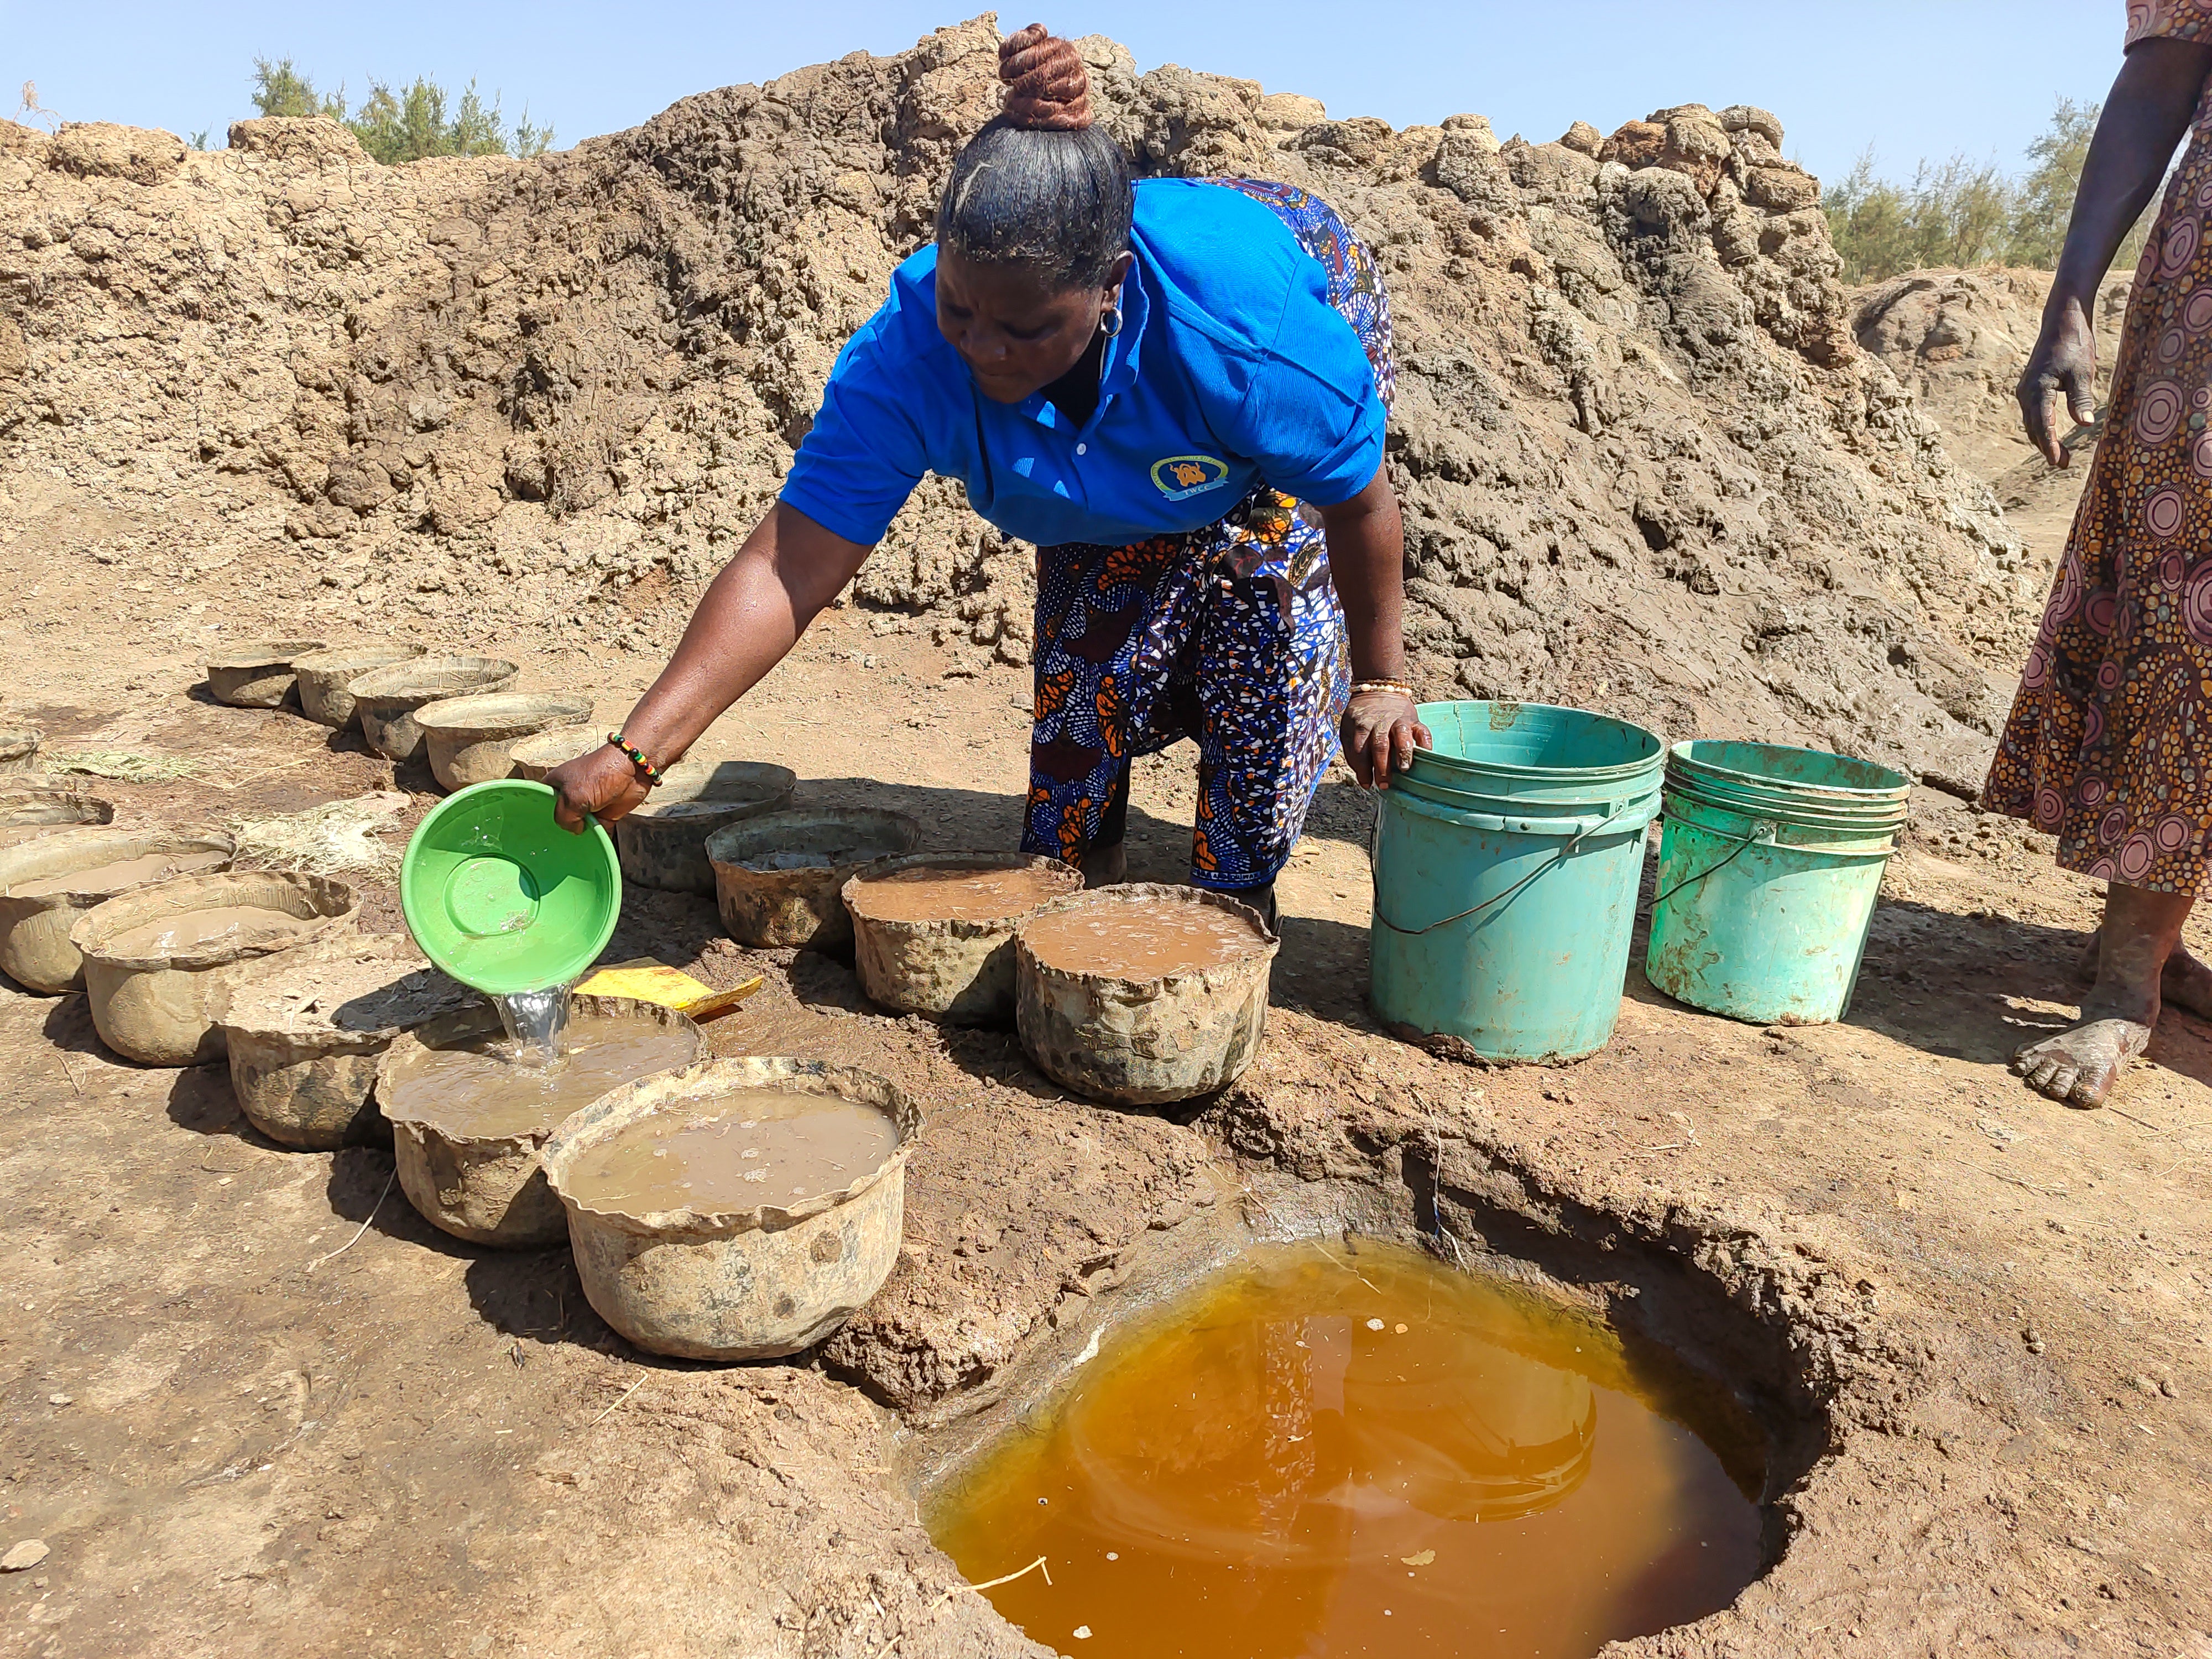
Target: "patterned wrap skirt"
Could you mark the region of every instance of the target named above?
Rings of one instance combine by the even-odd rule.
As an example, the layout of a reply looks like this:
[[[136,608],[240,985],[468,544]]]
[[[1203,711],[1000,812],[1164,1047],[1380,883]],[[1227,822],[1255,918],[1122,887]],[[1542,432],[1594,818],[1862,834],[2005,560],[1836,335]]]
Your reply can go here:
[[[1348,641],[1316,511],[1259,485],[1212,526],[1116,548],[1073,543],[1038,550],[1034,726],[1023,850],[1059,857],[1079,868],[1100,831],[1126,793],[1130,761],[1190,737],[1200,750],[1190,878],[1194,885],[1231,890],[1270,883],[1290,857],[1325,769],[1339,748],[1338,726],[1349,696]],[[1219,179],[1272,209],[1327,270],[1329,302],[1352,324],[1370,362],[1387,410],[1395,387],[1389,307],[1375,258],[1330,207],[1301,190],[1261,181]]]
[[[2058,865],[2094,878],[2164,893],[2201,893],[2212,858],[2212,93],[2206,95],[2137,270],[2118,357],[2106,426],[1983,795],[1986,805],[2055,835]],[[2131,6],[2131,40],[2159,33],[2212,39],[2212,17],[2201,0]]]

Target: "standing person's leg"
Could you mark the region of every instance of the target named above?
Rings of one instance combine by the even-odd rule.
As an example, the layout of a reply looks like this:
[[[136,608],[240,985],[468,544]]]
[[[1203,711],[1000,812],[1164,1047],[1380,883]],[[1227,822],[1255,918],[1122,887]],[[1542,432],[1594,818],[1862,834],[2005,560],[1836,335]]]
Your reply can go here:
[[[2184,943],[2177,941],[2160,975],[2160,999],[2162,1009],[2178,1007],[2202,1018],[2212,1020],[2212,968],[2197,957]],[[2104,934],[2100,928],[2088,936],[2075,969],[2077,979],[2093,983],[2100,975]]]
[[[1127,880],[1127,861],[1126,845],[1127,820],[1133,779],[1131,761],[1126,757],[1121,762],[1082,866],[1087,888],[1116,884]]]
[[[2014,1056],[2013,1068],[2032,1088],[2053,1099],[2083,1109],[2101,1106],[2129,1061],[2143,1054],[2162,1007],[2162,982],[2178,951],[2181,929],[2194,903],[2193,895],[2149,891],[2114,882],[2109,885],[2104,920],[2098,936],[2096,981],[2081,1002],[2081,1024],[2052,1037],[2021,1047]]]
[[[1175,641],[1188,635],[1196,583],[1186,577],[1188,536],[1160,538],[1124,548],[1072,544],[1039,549],[1030,781],[1024,816],[1022,850],[1060,858],[1082,872],[1093,887],[1124,879],[1130,761],[1172,738],[1152,729]]]
[[[1325,768],[1338,750],[1337,731],[1351,684],[1345,617],[1329,575],[1325,542],[1286,497],[1262,491],[1224,520],[1222,546],[1209,568],[1203,619],[1200,624],[1194,690],[1200,763],[1191,878],[1193,884],[1251,902],[1273,926],[1275,879],[1294,848]],[[1237,570],[1257,561],[1250,575]]]

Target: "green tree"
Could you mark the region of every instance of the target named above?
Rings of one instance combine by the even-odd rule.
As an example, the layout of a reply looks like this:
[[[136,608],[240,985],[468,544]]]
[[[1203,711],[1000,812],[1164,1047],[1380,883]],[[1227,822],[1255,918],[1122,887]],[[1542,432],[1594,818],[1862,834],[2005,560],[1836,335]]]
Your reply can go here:
[[[347,123],[374,160],[391,164],[441,156],[495,155],[532,156],[544,153],[552,141],[551,129],[532,127],[526,114],[512,130],[505,125],[497,96],[487,107],[471,82],[449,111],[449,96],[442,86],[420,76],[399,94],[383,82],[371,81],[371,95]]]
[[[1912,205],[1905,191],[1893,181],[1875,177],[1873,149],[1869,146],[1856,160],[1849,176],[1824,194],[1824,207],[1832,240],[1844,263],[1843,281],[1852,285],[1875,280],[1911,267]]]
[[[287,58],[274,61],[255,58],[255,91],[252,99],[262,117],[304,117],[325,116],[343,120],[347,110],[343,90],[327,96],[319,95],[309,79],[296,71],[292,59]]]
[[[2032,168],[2021,185],[2015,199],[2010,253],[2015,263],[2054,269],[2062,246],[2076,189],[2100,112],[2100,105],[2078,103],[2063,97],[2057,100],[2050,125],[2027,149]]]
[[[486,106],[472,81],[456,101],[437,82],[421,76],[400,92],[375,79],[370,82],[370,96],[350,113],[343,92],[321,94],[289,59],[256,59],[254,104],[263,116],[325,116],[343,122],[374,160],[391,165],[434,157],[505,154],[526,157],[542,155],[553,143],[552,128],[532,125],[527,112],[511,128],[505,124],[497,96]]]
[[[1960,155],[1939,167],[1923,161],[1909,186],[1877,176],[1872,149],[1861,155],[1850,174],[1826,196],[1826,211],[1847,283],[1866,283],[1925,266],[1967,266],[1993,261],[2049,270],[2056,266],[2100,106],[2060,98],[2046,128],[2027,148],[2028,170],[2015,180],[1991,163],[1975,164]],[[2138,258],[2157,207],[2154,202],[2123,243],[2112,269],[2125,272]]]

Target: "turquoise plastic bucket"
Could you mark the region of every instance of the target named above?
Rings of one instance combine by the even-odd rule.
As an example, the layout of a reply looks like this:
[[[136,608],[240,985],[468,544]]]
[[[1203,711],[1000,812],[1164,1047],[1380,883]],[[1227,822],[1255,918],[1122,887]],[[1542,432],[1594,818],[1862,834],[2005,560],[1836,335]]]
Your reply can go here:
[[[1544,705],[1467,703],[1425,706],[1421,712],[1438,742],[1381,794],[1375,834],[1370,993],[1375,1011],[1392,1027],[1455,1041],[1482,1059],[1504,1061],[1575,1058],[1603,1046],[1619,1018],[1648,824],[1659,810],[1663,746],[1653,732],[1602,716]]]
[[[1755,1023],[1825,1024],[1840,1018],[1849,1007],[1881,880],[1906,813],[1910,781],[1893,771],[1849,757],[1753,744],[1678,744],[1669,762],[1658,884],[1645,963],[1647,978],[1667,994],[1699,1008]]]

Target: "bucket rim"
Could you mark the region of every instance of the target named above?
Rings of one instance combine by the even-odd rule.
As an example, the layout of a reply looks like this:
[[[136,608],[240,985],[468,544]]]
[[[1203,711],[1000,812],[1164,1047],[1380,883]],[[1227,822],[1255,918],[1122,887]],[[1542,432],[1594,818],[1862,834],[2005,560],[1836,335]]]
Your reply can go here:
[[[1869,803],[1907,799],[1914,781],[1909,776],[1881,763],[1851,756],[1801,746],[1770,744],[1749,739],[1722,738],[1689,738],[1674,743],[1668,750],[1668,770],[1679,769],[1692,775],[1702,775],[1738,787],[1781,790],[1794,795]],[[1893,785],[1863,787],[1839,784],[1800,783],[1724,765],[1691,752],[1703,745],[1721,745],[1762,750],[1779,756],[1808,757],[1863,767],[1898,780]]]
[[[1585,790],[1572,795],[1528,796],[1461,789],[1408,771],[1394,775],[1389,787],[1448,807],[1479,812],[1492,811],[1510,816],[1572,816],[1594,811],[1607,814],[1626,804],[1657,798],[1663,791],[1661,779],[1623,781],[1628,786],[1609,791]]]
[[[1794,830],[1836,837],[1833,845],[1806,846],[1778,839],[1772,843],[1789,850],[1856,855],[1881,850],[1887,855],[1897,850],[1904,823],[1844,822],[1786,816],[1694,800],[1694,805],[1741,821],[1748,827],[1768,823],[1779,830]],[[1698,812],[1680,810],[1683,802],[1671,791],[1662,811],[1665,823],[1726,838],[1745,839],[1734,827],[1711,822]]]
[[[1809,802],[1784,796],[1749,792],[1734,792],[1700,787],[1697,781],[1669,777],[1662,792],[1720,810],[1753,816],[1832,823],[1838,827],[1900,826],[1910,819],[1908,802],[1878,802],[1857,808],[1848,803]]]
[[[1394,781],[1390,789],[1382,793],[1381,811],[1391,811],[1395,796],[1396,807],[1428,817],[1451,814],[1459,818],[1487,818],[1498,821],[1495,826],[1477,826],[1486,833],[1507,833],[1546,839],[1575,839],[1602,834],[1601,838],[1644,834],[1662,809],[1660,791],[1623,801],[1582,804],[1580,811],[1554,815],[1512,810],[1519,802],[1496,802],[1508,810],[1496,811],[1439,801],[1400,787],[1400,781]],[[1517,820],[1521,827],[1507,827],[1507,820]],[[1560,803],[1538,802],[1533,805],[1548,807]]]
[[[1663,769],[1668,750],[1663,736],[1634,721],[1570,705],[1517,702],[1509,699],[1462,699],[1417,703],[1417,713],[1425,723],[1432,726],[1449,711],[1508,706],[1519,712],[1569,715],[1623,728],[1650,742],[1652,752],[1644,758],[1595,767],[1528,766],[1449,755],[1433,748],[1417,746],[1413,752],[1413,766],[1431,765],[1453,772],[1486,774],[1516,779],[1565,781],[1623,779]]]

